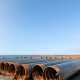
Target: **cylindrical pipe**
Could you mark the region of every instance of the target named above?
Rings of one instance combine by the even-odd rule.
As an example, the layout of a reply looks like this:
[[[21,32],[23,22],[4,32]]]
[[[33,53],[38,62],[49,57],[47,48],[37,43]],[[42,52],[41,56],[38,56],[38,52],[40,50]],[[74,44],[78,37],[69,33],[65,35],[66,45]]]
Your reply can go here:
[[[32,75],[33,77],[34,75],[33,80],[43,80],[43,72],[42,68],[38,65],[36,65],[32,70]],[[36,75],[36,76],[35,77],[35,75]]]
[[[48,66],[52,65],[61,64],[62,63],[68,62],[73,60],[63,60],[63,61],[47,61],[47,63],[44,62],[41,62],[41,63],[37,63],[32,67],[31,75],[33,80],[35,80],[35,77],[36,77],[36,80],[39,77],[43,79],[43,73],[45,68]],[[40,72],[40,74],[38,72]],[[37,74],[38,73],[38,74]]]
[[[10,64],[9,67],[9,72],[13,74],[15,73],[16,69],[15,70],[15,65],[14,64]]]
[[[56,73],[58,72],[56,70],[49,67],[49,69],[48,67],[46,71],[45,69],[46,73],[45,75],[44,73],[44,79],[46,80],[46,79],[48,80],[52,80],[57,78]]]
[[[54,66],[49,66],[45,69],[44,74],[44,79],[47,80],[52,80],[50,79],[55,80],[59,78],[61,78],[58,80],[64,79],[65,80],[66,79],[77,72],[79,69],[80,71],[80,61],[72,61],[74,62],[69,62],[60,64],[52,65]]]
[[[43,60],[35,60],[37,59],[28,61],[23,62],[25,61],[18,62],[16,63],[23,65],[21,64],[26,64],[27,66],[31,66],[26,69],[26,75],[30,75],[31,74],[32,66],[33,66],[37,63],[43,63]],[[44,63],[47,63],[47,61],[44,61]],[[29,78],[28,76],[27,78]],[[31,68],[30,69],[30,67],[31,67]],[[17,72],[18,74],[18,71]]]
[[[21,65],[20,64],[17,68],[16,73],[17,76],[24,76],[25,74],[25,70],[23,66]]]
[[[38,62],[44,62],[42,61],[46,62],[46,60],[42,60],[34,59],[29,60],[31,59],[26,60],[28,59],[24,60],[17,60],[16,63],[21,64],[28,64]]]
[[[9,71],[9,64],[7,63],[5,63],[5,69],[8,73]]]
[[[0,66],[2,71],[3,70],[4,70],[5,65],[4,62],[1,62]]]

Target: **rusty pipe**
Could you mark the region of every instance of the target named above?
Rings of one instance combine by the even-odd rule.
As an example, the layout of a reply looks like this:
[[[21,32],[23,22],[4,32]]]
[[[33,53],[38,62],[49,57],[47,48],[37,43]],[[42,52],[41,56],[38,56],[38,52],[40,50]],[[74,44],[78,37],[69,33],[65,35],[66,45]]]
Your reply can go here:
[[[19,65],[16,70],[16,75],[21,76],[25,75],[25,70],[23,66],[21,65]]]
[[[78,61],[67,62],[67,63],[58,64],[50,66],[47,67],[44,71],[44,79],[47,80],[52,80],[50,79],[55,80],[59,79],[59,80],[63,79],[64,80],[68,78],[72,75],[75,74],[79,69],[80,71],[80,60],[76,60]]]
[[[5,69],[8,73],[9,71],[9,64],[7,63],[5,63]]]
[[[14,64],[10,64],[9,66],[9,70],[11,73],[15,73],[15,65]]]
[[[4,62],[1,62],[0,65],[1,70],[4,70],[5,65]]]
[[[33,80],[35,80],[35,76],[37,80],[38,77],[41,77],[43,80],[43,74],[44,70],[47,66],[59,64],[71,61],[74,61],[72,60],[66,60],[62,61],[48,61],[46,64],[45,62],[37,63],[32,67],[31,75]]]

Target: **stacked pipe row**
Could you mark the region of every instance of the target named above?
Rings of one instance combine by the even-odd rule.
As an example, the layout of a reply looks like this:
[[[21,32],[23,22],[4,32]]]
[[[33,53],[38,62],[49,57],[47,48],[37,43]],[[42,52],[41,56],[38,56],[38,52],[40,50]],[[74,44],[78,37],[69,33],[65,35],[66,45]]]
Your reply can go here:
[[[47,64],[49,65],[44,67],[46,68],[42,69],[44,68],[40,65],[36,65],[32,70],[32,74],[33,80],[61,80],[65,80],[77,72],[80,71],[80,60],[72,60],[74,61],[64,62],[66,63],[62,62],[64,63],[53,65],[55,64],[51,65]],[[40,78],[41,79],[39,79],[39,78]]]
[[[14,79],[18,79],[24,75],[25,75],[25,70],[23,66],[19,64],[12,63],[4,62],[0,62],[0,71],[1,75],[4,75],[14,77]]]
[[[45,61],[39,60],[41,61],[37,60],[39,61],[33,60],[29,61],[25,61],[25,63],[24,65],[24,61],[20,62],[13,63],[11,62],[5,62],[7,61],[3,62],[0,62],[0,73],[3,74],[7,73],[11,76],[13,76],[15,80],[22,80],[20,79],[25,80],[64,80],[66,79],[73,74],[79,70],[80,70],[80,60],[70,60],[56,61]]]

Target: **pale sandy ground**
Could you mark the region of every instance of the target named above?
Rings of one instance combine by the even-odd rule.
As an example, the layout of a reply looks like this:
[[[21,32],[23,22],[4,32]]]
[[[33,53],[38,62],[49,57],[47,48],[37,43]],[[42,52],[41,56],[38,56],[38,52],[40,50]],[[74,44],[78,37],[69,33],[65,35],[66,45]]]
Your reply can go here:
[[[12,80],[12,78],[10,77],[6,77],[5,75],[5,77],[0,75],[0,80]]]

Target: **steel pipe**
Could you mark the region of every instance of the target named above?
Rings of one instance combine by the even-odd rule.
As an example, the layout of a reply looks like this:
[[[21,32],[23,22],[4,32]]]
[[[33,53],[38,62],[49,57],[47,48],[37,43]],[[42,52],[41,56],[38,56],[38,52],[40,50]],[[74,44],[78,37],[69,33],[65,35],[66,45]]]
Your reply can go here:
[[[20,64],[17,68],[16,73],[16,75],[21,76],[25,75],[25,70],[23,66],[21,65]]]
[[[32,71],[32,69],[36,64],[40,65],[39,64],[44,66],[43,64],[48,65],[48,63],[51,63],[51,62],[56,64],[57,63],[60,62],[60,61],[56,61],[56,62],[53,61],[43,61],[43,60],[38,60],[38,61],[31,61],[32,63],[29,63],[28,65],[27,60],[25,64],[26,64],[26,66],[30,66],[26,69],[26,73],[28,76],[29,74],[32,75],[32,73],[31,72],[34,72],[35,70]],[[19,63],[17,63],[21,65],[25,63],[23,61]],[[17,74],[18,74],[18,71],[17,71]],[[62,61],[61,61],[62,62]],[[39,67],[40,67],[40,66]],[[27,78],[28,78],[28,77]]]
[[[5,69],[8,73],[9,71],[9,64],[7,63],[5,63]]]
[[[16,69],[15,70],[15,65],[14,64],[10,64],[9,67],[9,72],[13,74],[15,73]]]
[[[1,70],[4,70],[5,65],[4,62],[1,62],[0,64]]]
[[[34,80],[45,80],[44,77],[43,73],[44,73],[45,68],[48,66],[59,64],[65,63],[70,61],[71,62],[75,60],[70,60],[56,61],[51,61],[45,60],[47,61],[43,60],[37,60],[39,61],[33,60],[34,61],[30,60],[31,61],[25,61],[19,62],[17,61],[18,64],[21,64],[16,67],[15,66],[15,65],[10,63],[9,68],[10,73],[16,73],[15,77],[16,75],[16,79],[18,76],[21,77],[25,75],[26,75],[26,76],[31,73],[30,77],[31,75],[33,79]],[[29,68],[28,67],[26,71],[30,70],[29,71],[28,73],[27,71],[27,75],[25,74],[25,70],[23,66],[21,65],[25,63],[27,66],[31,66]],[[53,73],[52,71],[50,75],[53,77],[52,73]],[[25,79],[29,80],[29,78],[27,77]],[[7,66],[5,63],[6,68],[7,70]],[[52,68],[48,71],[50,72]],[[55,70],[54,69],[54,71],[55,71]]]
[[[68,78],[72,75],[75,74],[79,69],[80,71],[80,60],[76,60],[78,61],[66,62],[68,63],[57,64],[52,66],[48,66],[44,71],[44,80],[58,80],[56,79],[60,80],[64,80]]]
[[[34,59],[29,60],[31,59],[26,60],[28,59],[24,60],[15,61],[17,62],[15,63],[22,64],[28,64],[38,62],[44,62],[42,61],[46,62],[46,60],[42,60]]]
[[[47,66],[59,64],[72,61],[74,60],[64,60],[62,61],[47,61],[47,63],[43,62],[37,63],[33,66],[32,67],[31,75],[33,80],[36,80],[34,79],[38,80],[40,78],[43,80],[43,75],[44,71]]]

